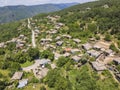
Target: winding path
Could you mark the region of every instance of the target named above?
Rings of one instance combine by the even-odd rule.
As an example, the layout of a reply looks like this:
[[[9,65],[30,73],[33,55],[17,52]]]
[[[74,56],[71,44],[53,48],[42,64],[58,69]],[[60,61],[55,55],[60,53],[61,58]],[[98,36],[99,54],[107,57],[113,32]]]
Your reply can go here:
[[[36,47],[35,38],[35,34],[34,30],[32,30],[30,23],[30,19],[28,19],[28,28],[31,29],[32,33],[32,38],[31,36],[32,40],[32,45],[34,49]]]
[[[36,47],[35,38],[35,33],[33,29],[32,32],[32,44],[34,48]]]

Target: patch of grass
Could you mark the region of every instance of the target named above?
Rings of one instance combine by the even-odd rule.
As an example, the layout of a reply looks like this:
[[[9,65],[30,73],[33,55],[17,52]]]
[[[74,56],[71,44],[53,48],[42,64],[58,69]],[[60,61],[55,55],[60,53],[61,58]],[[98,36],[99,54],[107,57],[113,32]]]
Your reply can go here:
[[[21,67],[27,67],[32,65],[33,64],[34,64],[33,60],[32,62],[28,61],[23,64],[21,64]]]
[[[5,79],[10,79],[9,75],[10,71],[6,70],[1,70],[0,68],[0,75],[1,73],[3,77],[1,78],[0,79],[0,80]]]
[[[5,76],[8,76],[9,72],[8,70],[1,70],[0,68],[0,73]]]

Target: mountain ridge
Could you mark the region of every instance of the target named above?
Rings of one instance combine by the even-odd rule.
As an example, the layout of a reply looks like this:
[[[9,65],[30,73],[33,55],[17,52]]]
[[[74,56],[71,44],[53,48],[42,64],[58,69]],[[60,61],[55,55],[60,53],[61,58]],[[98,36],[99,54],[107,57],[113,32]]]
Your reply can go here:
[[[34,5],[31,6],[21,5],[10,6],[0,7],[0,14],[1,12],[0,19],[0,23],[4,23],[14,21],[23,19],[31,17],[36,15],[40,13],[46,13],[51,12],[58,11],[62,9],[67,8],[71,6],[78,4],[76,3],[62,3],[60,4],[48,4]]]

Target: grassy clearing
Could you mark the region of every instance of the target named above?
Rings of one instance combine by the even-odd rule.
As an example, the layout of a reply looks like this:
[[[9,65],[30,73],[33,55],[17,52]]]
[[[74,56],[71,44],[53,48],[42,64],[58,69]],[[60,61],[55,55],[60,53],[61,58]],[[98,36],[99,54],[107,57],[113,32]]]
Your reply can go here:
[[[5,76],[8,76],[9,72],[8,70],[1,70],[0,68],[0,73]]]
[[[39,84],[30,84],[28,85],[21,90],[40,90],[40,86],[42,85]]]
[[[0,73],[2,74],[2,78],[0,78],[0,80],[7,79],[9,80],[10,79],[9,75],[10,71],[6,70],[1,70],[0,68]]]
[[[21,67],[27,67],[32,65],[33,64],[34,64],[33,60],[32,62],[28,61],[23,64],[21,64]]]

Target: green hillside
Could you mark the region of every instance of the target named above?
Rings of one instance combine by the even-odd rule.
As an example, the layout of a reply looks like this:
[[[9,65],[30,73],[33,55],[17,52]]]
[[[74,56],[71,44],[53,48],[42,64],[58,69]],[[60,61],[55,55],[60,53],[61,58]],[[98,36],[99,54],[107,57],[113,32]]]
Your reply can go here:
[[[0,23],[2,23],[14,21],[23,19],[34,16],[41,13],[46,13],[55,11],[59,11],[60,10],[74,5],[78,3],[67,3],[65,4],[47,4],[41,5],[27,6],[20,5],[16,6],[10,6],[0,7]]]
[[[100,0],[98,1],[90,2],[73,6],[60,11],[58,11],[46,14],[40,14],[36,16],[30,18],[15,22],[3,24],[0,25],[0,85],[0,90],[43,90],[120,90],[120,41],[120,0]],[[24,73],[19,80],[13,77],[15,72],[18,73],[18,71]],[[27,79],[28,83],[26,85],[19,89],[20,81]]]

